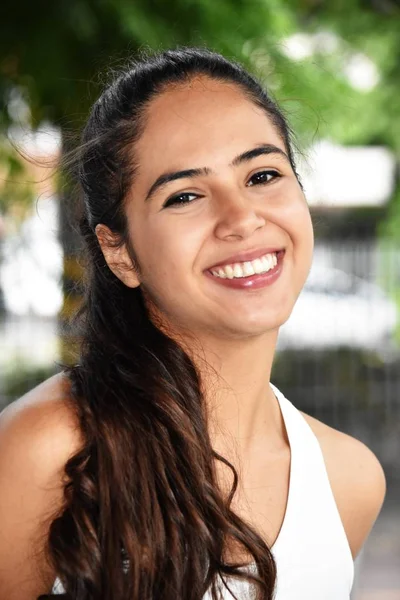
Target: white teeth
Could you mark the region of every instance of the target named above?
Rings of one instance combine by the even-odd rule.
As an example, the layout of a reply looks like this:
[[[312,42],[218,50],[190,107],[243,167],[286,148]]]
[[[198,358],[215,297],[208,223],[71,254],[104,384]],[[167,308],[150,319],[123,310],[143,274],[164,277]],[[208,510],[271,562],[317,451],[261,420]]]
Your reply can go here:
[[[234,272],[233,268],[229,265],[226,265],[224,268],[225,272],[227,276],[227,278],[232,279],[234,278]]]
[[[251,262],[245,262],[243,267],[242,268],[245,276],[250,276],[255,274],[255,272]]]
[[[255,273],[259,274],[260,273],[264,270],[264,266],[262,261],[258,258],[253,261],[253,266]]]
[[[244,274],[242,268],[240,264],[236,263],[233,267],[234,275],[235,278],[239,278],[244,276]]]
[[[260,260],[263,266],[263,271],[267,268],[269,268],[269,262],[266,257],[261,257]]]
[[[261,258],[261,260],[263,264],[268,270],[271,269],[276,266],[277,262],[277,258],[275,254],[273,255],[268,255]]]
[[[275,267],[277,263],[277,255],[275,254],[269,254],[251,261],[247,261],[243,263],[236,263],[231,265],[227,265],[211,271],[213,275],[222,278],[227,278],[229,279],[247,277],[256,274],[264,273]]]

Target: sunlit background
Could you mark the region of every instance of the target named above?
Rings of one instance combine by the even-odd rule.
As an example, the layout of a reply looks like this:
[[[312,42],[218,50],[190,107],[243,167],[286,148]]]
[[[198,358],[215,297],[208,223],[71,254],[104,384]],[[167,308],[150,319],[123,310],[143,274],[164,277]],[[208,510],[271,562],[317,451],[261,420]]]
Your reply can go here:
[[[400,139],[400,11],[397,0],[298,1],[272,0],[220,0],[212,4],[208,0],[130,1],[126,0],[29,2],[2,2],[0,32],[0,408],[58,370],[57,361],[66,359],[67,342],[60,337],[64,322],[79,303],[79,264],[76,237],[68,222],[71,191],[50,167],[56,159],[73,146],[71,141],[80,128],[106,77],[105,73],[139,49],[173,47],[179,44],[205,44],[243,62],[258,74],[284,110],[296,135],[299,170],[313,217],[316,245],[312,271],[290,319],[281,329],[272,380],[298,408],[364,441],[377,454],[387,474],[388,490],[384,507],[369,539],[357,561],[353,600],[400,600],[400,196],[399,173]],[[37,163],[23,160],[24,153]]]

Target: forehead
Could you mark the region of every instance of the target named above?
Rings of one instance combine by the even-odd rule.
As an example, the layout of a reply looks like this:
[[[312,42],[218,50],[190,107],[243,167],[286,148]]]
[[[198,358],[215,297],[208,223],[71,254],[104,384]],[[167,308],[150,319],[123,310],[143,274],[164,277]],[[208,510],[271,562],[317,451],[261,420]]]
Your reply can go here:
[[[285,150],[283,141],[277,130],[264,110],[254,104],[239,87],[233,84],[216,81],[205,77],[199,77],[189,82],[171,86],[152,101],[147,109],[143,134],[135,147],[135,153],[140,166],[139,171],[156,173],[165,168],[198,167],[208,166],[216,168],[230,162],[234,156],[253,147],[261,142],[271,143]]]

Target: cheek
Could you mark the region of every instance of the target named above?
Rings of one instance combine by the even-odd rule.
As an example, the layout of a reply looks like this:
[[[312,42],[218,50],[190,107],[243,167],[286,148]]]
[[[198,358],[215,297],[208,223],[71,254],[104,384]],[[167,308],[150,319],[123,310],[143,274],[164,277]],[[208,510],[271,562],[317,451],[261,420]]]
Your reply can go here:
[[[291,223],[291,235],[294,251],[294,262],[298,276],[298,286],[300,290],[303,287],[310,271],[312,260],[314,244],[314,233],[311,218],[308,207],[305,202],[293,213],[294,218]]]
[[[303,194],[295,196],[292,201],[286,203],[280,213],[279,218],[281,227],[286,230],[295,246],[300,246],[306,248],[312,248],[314,236],[311,218],[308,206]]]
[[[139,236],[138,255],[143,257],[141,262],[144,281],[152,282],[158,288],[163,287],[166,281],[178,283],[180,279],[185,278],[192,269],[197,255],[200,243],[200,237],[197,230],[193,228],[193,224],[184,223],[178,214],[176,220],[170,218],[164,222],[153,223],[146,227],[142,227],[142,232]]]
[[[276,222],[287,234],[290,240],[292,259],[296,269],[298,285],[303,285],[310,269],[311,265],[314,243],[314,235],[311,217],[307,203],[303,195],[299,195],[290,202],[287,202],[277,214]]]

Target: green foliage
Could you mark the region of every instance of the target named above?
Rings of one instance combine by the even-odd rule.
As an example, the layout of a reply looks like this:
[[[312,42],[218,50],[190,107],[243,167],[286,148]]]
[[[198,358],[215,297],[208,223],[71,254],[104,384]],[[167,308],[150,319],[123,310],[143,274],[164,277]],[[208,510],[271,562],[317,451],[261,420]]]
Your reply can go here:
[[[21,222],[31,208],[34,195],[34,188],[26,169],[26,165],[12,148],[6,144],[0,144],[0,214],[7,215],[12,212],[12,220],[16,223]]]
[[[363,2],[356,0],[327,3],[314,0],[303,1],[271,0],[139,0],[55,0],[51,3],[41,0],[35,2],[3,0],[1,19],[2,34],[0,38],[0,111],[3,123],[7,122],[7,96],[12,86],[19,85],[27,89],[35,125],[45,118],[61,123],[64,128],[78,128],[99,90],[100,82],[95,76],[112,65],[116,66],[139,49],[146,47],[159,49],[184,44],[204,44],[251,64],[260,71],[275,94],[286,105],[295,129],[305,138],[322,133],[345,143],[366,143],[378,139],[399,150],[400,117],[394,106],[400,89],[399,72],[400,67],[399,10],[394,2]],[[340,41],[338,48],[328,53],[322,48],[312,56],[299,61],[290,60],[283,51],[286,38],[299,31],[314,33],[322,31],[338,34]],[[367,94],[353,89],[342,74],[343,65],[353,51],[362,51],[376,63],[381,72],[382,84]]]
[[[9,108],[11,94],[17,87],[29,100],[32,126],[36,126],[46,119],[61,126],[64,133],[78,131],[111,69],[116,69],[138,51],[149,48],[158,49],[183,45],[206,45],[240,60],[256,71],[285,110],[302,146],[306,147],[317,137],[327,137],[345,144],[384,144],[400,155],[400,112],[397,107],[400,90],[400,10],[397,0],[336,0],[330,3],[319,0],[168,0],[45,0],[27,1],[3,0],[0,9],[0,131],[13,121]],[[359,52],[372,60],[379,72],[380,83],[368,92],[353,88],[345,74],[344,67]],[[296,32],[314,36],[314,53],[299,60],[288,57],[286,40]],[[330,48],[322,43],[324,35],[332,40]],[[1,202],[8,202],[6,194]]]
[[[387,240],[391,243],[396,242],[400,247],[400,187],[398,187],[396,192],[388,208],[386,218],[380,225],[379,229],[380,237],[383,239]]]

